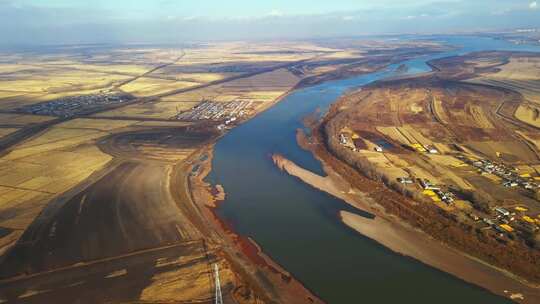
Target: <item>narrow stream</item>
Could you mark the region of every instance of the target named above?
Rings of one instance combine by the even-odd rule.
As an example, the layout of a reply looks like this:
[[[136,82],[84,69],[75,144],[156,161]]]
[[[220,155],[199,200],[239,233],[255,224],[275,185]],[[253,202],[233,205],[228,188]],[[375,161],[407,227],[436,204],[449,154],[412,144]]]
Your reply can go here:
[[[311,154],[297,146],[295,134],[297,129],[302,127],[302,119],[319,108],[324,111],[340,96],[350,90],[394,74],[397,64],[385,70],[348,79],[329,82],[295,91],[273,107],[244,124],[232,130],[216,144],[211,172],[207,179],[210,183],[223,185],[228,196],[217,212],[225,221],[230,222],[239,234],[251,237],[259,243],[268,255],[290,272],[308,288],[328,303],[476,303],[512,303],[478,287],[407,257],[396,254],[375,242],[353,231],[341,223],[337,215],[340,210],[350,210],[349,206],[342,201],[311,187],[279,170],[273,165],[270,155],[276,151],[301,166],[324,176],[320,163]],[[540,47],[512,44],[504,41],[477,37],[440,37],[425,38],[460,46],[458,50],[402,62],[408,66],[408,73],[413,74],[429,71],[426,61],[436,58],[484,50],[515,50],[540,51]]]

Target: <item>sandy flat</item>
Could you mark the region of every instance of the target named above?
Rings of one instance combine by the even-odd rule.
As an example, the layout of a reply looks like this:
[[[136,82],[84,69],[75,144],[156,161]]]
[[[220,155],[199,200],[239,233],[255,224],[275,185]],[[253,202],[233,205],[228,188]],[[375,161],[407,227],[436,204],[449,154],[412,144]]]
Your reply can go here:
[[[361,234],[400,254],[411,257],[431,266],[458,277],[468,282],[485,288],[497,294],[508,298],[513,297],[517,303],[540,303],[540,289],[527,286],[514,279],[507,273],[466,255],[439,242],[424,233],[388,220],[382,215],[377,216],[373,219],[366,218],[346,211],[340,211],[340,217],[344,223]],[[276,165],[281,169],[316,188],[346,201],[354,206],[359,206],[357,202],[352,201],[352,196],[342,191],[330,176],[324,177],[300,167],[293,162],[280,155],[273,155],[272,157]]]
[[[514,299],[520,303],[540,303],[540,290],[528,287],[509,277],[500,271],[475,259],[468,257],[457,251],[442,244],[423,233],[408,229],[400,225],[391,222],[381,217],[370,219],[345,211],[341,211],[340,215],[343,222],[348,226],[369,238],[400,254],[414,258],[424,263],[461,278],[466,281],[486,288],[497,294],[507,297],[523,295],[524,300]]]

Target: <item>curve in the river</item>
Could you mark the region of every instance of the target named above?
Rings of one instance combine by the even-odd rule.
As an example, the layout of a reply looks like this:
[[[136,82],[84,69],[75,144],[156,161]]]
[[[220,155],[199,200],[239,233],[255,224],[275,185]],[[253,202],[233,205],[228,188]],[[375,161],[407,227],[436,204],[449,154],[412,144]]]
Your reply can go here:
[[[218,210],[218,214],[233,225],[236,231],[240,234],[252,237],[263,247],[264,251],[324,300],[330,303],[498,303],[510,303],[507,299],[494,295],[485,290],[409,258],[397,254],[347,228],[336,215],[341,210],[350,210],[349,206],[340,200],[313,188],[277,169],[269,158],[272,153],[277,152],[299,165],[316,173],[324,175],[321,166],[311,154],[297,146],[295,131],[302,126],[302,119],[319,108],[324,111],[330,104],[347,91],[391,75],[395,65],[386,70],[343,80],[329,82],[295,91],[273,107],[230,132],[216,143],[211,173],[207,179],[210,183],[223,185],[227,194],[226,200]],[[540,51],[539,47],[516,45],[500,40],[475,37],[426,37],[460,46],[459,50],[407,61],[408,73],[417,73],[429,71],[426,61],[436,58],[483,50],[515,50]]]

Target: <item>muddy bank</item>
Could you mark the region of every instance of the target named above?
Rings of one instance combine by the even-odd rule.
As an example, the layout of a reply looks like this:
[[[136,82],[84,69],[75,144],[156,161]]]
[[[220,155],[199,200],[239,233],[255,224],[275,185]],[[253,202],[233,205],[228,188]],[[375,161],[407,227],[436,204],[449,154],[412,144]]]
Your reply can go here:
[[[212,147],[208,147],[201,153],[207,155],[204,161],[200,161],[192,165],[200,165],[199,174],[190,176],[190,189],[194,201],[201,209],[205,217],[216,233],[213,239],[223,250],[224,256],[229,262],[245,284],[244,288],[254,293],[256,298],[266,303],[324,303],[292,276],[269,256],[264,253],[264,249],[250,237],[238,235],[233,229],[232,224],[225,221],[217,214],[217,209],[224,200],[226,195],[226,190],[220,185],[213,186],[204,180],[211,170],[212,158]]]
[[[329,175],[325,177],[320,176],[301,167],[279,155],[274,155],[273,159],[277,166],[291,175],[316,188],[342,199],[353,206],[362,210],[367,210],[375,215],[374,220],[345,211],[340,212],[340,217],[346,225],[367,237],[398,253],[411,257],[424,263],[460,278],[468,282],[485,288],[496,294],[509,298],[520,303],[537,303],[540,299],[540,290],[527,286],[512,278],[510,274],[468,256],[437,241],[426,234],[405,224],[399,224],[395,217],[387,215],[380,206],[373,204],[373,200],[360,193],[355,189],[345,190],[350,186],[346,183],[342,184],[342,179],[327,166],[323,167]]]
[[[431,238],[423,233],[407,229],[400,225],[389,221],[381,217],[368,219],[342,210],[340,217],[345,224],[365,236],[400,254],[411,257],[438,269],[463,279],[468,282],[485,288],[497,294],[504,296],[521,303],[538,303],[540,297],[538,289],[527,288],[513,279],[504,277],[501,271],[472,258],[465,256],[461,253]]]

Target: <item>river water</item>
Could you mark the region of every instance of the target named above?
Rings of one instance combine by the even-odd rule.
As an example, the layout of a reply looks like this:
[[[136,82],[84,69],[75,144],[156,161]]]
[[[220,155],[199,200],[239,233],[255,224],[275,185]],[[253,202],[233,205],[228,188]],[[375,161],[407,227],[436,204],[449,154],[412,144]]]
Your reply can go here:
[[[382,78],[394,75],[397,64],[382,71],[342,80],[328,82],[295,91],[273,107],[234,129],[217,142],[215,147],[212,170],[207,179],[211,184],[222,184],[228,197],[218,210],[218,215],[231,224],[237,233],[251,237],[262,246],[263,250],[317,295],[328,303],[489,303],[510,303],[510,301],[410,258],[399,255],[350,229],[341,222],[337,216],[340,210],[352,210],[346,203],[316,189],[277,169],[270,158],[271,153],[279,153],[303,167],[324,176],[320,163],[308,152],[300,148],[296,141],[296,130],[302,127],[302,119],[319,108],[325,111],[331,103],[349,90],[357,88]],[[410,74],[425,72],[431,69],[424,63],[434,58],[485,50],[511,50],[540,51],[540,47],[512,44],[504,41],[477,37],[439,36],[424,38],[443,42],[459,47],[459,49],[441,54],[427,56],[402,62],[408,66]]]

